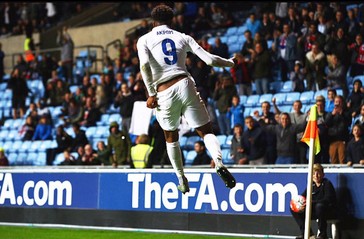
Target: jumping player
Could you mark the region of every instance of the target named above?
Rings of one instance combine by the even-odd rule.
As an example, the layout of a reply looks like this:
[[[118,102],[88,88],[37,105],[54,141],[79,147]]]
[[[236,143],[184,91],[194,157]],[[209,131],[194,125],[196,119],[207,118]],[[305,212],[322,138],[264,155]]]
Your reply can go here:
[[[210,66],[227,67],[233,67],[235,63],[235,59],[227,59],[211,54],[206,51],[190,36],[171,29],[170,27],[174,13],[171,7],[162,4],[157,6],[152,10],[151,15],[153,22],[153,29],[148,33],[138,38],[137,47],[140,64],[141,73],[149,95],[146,103],[148,108],[156,108],[156,117],[164,132],[166,143],[167,152],[179,181],[178,189],[183,193],[189,192],[189,184],[184,172],[179,141],[178,127],[180,122],[181,115],[185,116],[186,120],[191,128],[195,128],[200,137],[204,140],[206,147],[210,153],[214,161],[217,173],[222,179],[228,188],[233,188],[236,184],[235,179],[223,164],[220,144],[213,132],[209,116],[203,101],[196,89],[194,80],[187,70],[185,64],[187,52],[193,53]]]

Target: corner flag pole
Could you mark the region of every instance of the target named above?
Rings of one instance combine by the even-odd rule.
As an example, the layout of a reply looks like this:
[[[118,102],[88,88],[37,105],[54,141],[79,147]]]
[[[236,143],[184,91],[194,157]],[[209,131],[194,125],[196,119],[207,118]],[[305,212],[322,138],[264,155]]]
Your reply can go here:
[[[305,224],[304,239],[309,239],[310,235],[311,221],[312,195],[313,173],[313,168],[315,155],[320,151],[320,144],[318,135],[317,118],[317,106],[313,105],[310,110],[310,114],[308,123],[301,141],[306,143],[309,147],[309,156],[308,167],[307,186],[306,204],[305,213]]]

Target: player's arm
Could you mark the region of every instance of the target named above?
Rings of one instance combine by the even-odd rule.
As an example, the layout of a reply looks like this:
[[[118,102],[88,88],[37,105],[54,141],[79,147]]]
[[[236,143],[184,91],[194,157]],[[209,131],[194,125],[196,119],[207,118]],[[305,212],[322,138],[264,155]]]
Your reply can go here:
[[[155,96],[156,92],[153,86],[153,77],[151,68],[149,62],[149,55],[147,47],[140,41],[138,41],[137,45],[138,55],[140,63],[140,71],[149,96]]]

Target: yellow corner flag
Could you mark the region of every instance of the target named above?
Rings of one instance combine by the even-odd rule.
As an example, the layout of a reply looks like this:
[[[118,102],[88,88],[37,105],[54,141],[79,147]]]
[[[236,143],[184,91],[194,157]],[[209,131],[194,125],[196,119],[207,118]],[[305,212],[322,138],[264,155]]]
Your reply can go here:
[[[314,149],[313,151],[316,156],[320,151],[320,144],[318,132],[317,119],[317,106],[316,104],[310,107],[310,114],[308,123],[305,130],[304,134],[301,140],[301,141],[306,143],[309,147],[310,145],[310,139],[314,139]]]

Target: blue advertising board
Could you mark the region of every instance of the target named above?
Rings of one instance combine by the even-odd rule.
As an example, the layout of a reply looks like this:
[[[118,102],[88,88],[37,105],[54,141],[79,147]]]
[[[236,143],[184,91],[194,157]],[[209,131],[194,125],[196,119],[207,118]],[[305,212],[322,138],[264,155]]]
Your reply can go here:
[[[292,196],[301,193],[307,186],[307,169],[249,169],[235,168],[231,170],[237,181],[236,187],[230,190],[224,184],[213,169],[185,169],[186,175],[190,183],[190,192],[184,195],[177,190],[178,181],[172,169],[148,169],[144,170],[128,169],[84,169],[80,170],[66,169],[48,169],[32,171],[28,170],[3,170],[0,174],[0,207],[34,207],[80,209],[143,211],[174,212],[252,215],[289,215],[289,202]],[[364,208],[361,203],[364,199],[364,188],[359,185],[364,179],[364,172],[357,170],[344,171],[340,169],[326,169],[325,176],[332,181],[336,189],[350,195],[355,217],[364,219]]]

